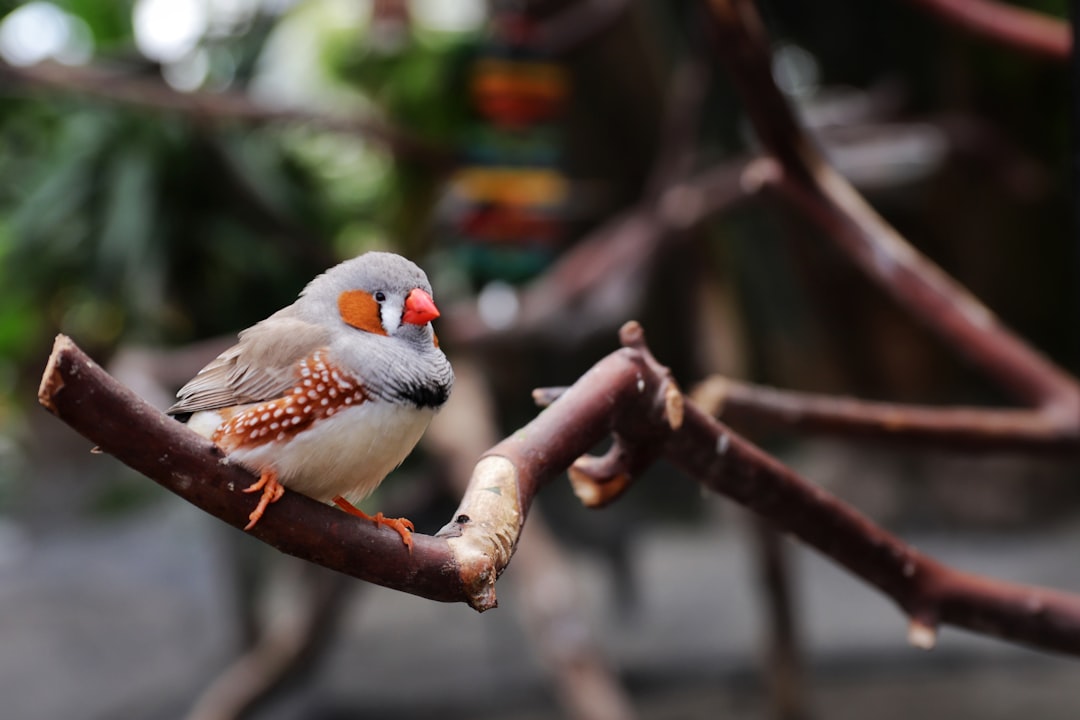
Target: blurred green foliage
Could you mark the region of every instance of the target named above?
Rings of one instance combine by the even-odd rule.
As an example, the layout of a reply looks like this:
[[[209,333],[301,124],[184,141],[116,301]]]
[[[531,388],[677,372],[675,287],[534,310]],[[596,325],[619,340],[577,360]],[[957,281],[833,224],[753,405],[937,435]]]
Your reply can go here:
[[[65,331],[101,353],[127,340],[176,341],[233,330],[289,301],[303,282],[343,256],[410,238],[415,250],[434,190],[433,174],[393,163],[385,151],[359,136],[296,125],[252,127],[238,123],[211,125],[170,114],[54,94],[1,99],[0,133],[6,150],[0,158],[0,288],[0,357],[20,362],[37,353],[55,330]],[[367,99],[365,114],[376,106],[399,127],[434,141],[449,141],[464,115],[447,72],[467,45],[468,37],[429,34],[372,52],[365,24],[326,26],[312,19],[318,73],[338,91]],[[260,14],[235,34],[207,36],[202,45],[232,57],[229,91],[242,92],[251,81],[269,38],[278,25],[305,23],[329,3],[302,3],[282,17]],[[100,61],[118,62],[135,76],[156,74],[152,64],[132,57],[131,3],[103,3],[74,0],[58,4],[91,27]],[[212,69],[203,91],[215,89]]]

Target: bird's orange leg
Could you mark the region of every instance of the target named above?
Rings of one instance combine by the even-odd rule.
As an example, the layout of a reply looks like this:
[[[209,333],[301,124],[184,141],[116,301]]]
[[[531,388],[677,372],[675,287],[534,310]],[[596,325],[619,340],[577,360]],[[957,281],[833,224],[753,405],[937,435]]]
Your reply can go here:
[[[269,504],[275,502],[281,498],[284,493],[284,487],[278,482],[276,471],[271,468],[264,468],[261,473],[259,480],[243,490],[243,492],[250,493],[262,491],[262,495],[257,506],[249,515],[249,523],[245,526],[244,531],[252,530],[264,513]]]
[[[412,522],[406,518],[386,518],[381,511],[372,516],[368,515],[341,496],[335,496],[333,501],[339,508],[350,514],[373,522],[379,527],[386,526],[399,533],[410,554],[412,554],[413,542],[411,534],[415,528]]]

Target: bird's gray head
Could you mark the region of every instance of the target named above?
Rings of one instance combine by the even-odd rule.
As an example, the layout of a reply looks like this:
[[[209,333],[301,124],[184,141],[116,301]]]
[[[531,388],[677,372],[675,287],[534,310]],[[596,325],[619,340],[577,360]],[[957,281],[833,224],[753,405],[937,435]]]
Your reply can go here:
[[[439,315],[432,298],[431,286],[424,272],[415,264],[402,256],[385,252],[368,252],[334,267],[312,280],[302,292],[297,304],[297,311],[313,320],[325,322],[331,317],[346,326],[371,334],[431,341],[430,321]]]
[[[446,402],[453,382],[453,371],[439,347],[430,321],[440,315],[432,298],[431,287],[425,274],[416,264],[394,253],[370,252],[335,266],[309,283],[293,307],[293,312],[309,322],[326,325],[339,331],[330,344],[331,351],[346,370],[364,381],[372,391],[382,398],[434,409]]]

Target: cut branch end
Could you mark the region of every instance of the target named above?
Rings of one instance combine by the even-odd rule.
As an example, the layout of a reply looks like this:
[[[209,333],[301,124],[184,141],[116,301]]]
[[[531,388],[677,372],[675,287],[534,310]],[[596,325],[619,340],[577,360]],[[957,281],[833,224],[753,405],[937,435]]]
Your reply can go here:
[[[937,634],[936,628],[929,624],[917,619],[912,619],[909,625],[907,638],[910,645],[923,650],[930,650],[934,648],[936,644]]]
[[[582,456],[567,471],[574,494],[586,508],[601,508],[611,503],[625,492],[630,486],[632,479],[628,473],[622,472],[610,477],[599,479],[595,476],[596,465],[603,459],[590,456]]]
[[[619,333],[620,342],[624,347],[641,350],[645,348],[645,337],[644,330],[638,321],[628,321],[620,328]]]
[[[58,370],[58,364],[64,351],[75,346],[70,338],[62,334],[58,334],[55,339],[53,348],[47,361],[38,390],[38,402],[54,415],[58,414],[53,398],[64,388],[64,381]]]

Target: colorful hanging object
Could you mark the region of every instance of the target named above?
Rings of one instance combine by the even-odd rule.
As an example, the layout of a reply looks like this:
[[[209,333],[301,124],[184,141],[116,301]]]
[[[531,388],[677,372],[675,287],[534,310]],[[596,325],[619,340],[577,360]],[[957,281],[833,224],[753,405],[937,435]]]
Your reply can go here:
[[[564,240],[566,214],[571,184],[561,170],[562,133],[561,122],[570,91],[567,71],[557,62],[544,57],[531,44],[534,25],[521,3],[497,3],[488,34],[468,72],[468,93],[477,120],[467,133],[464,164],[450,177],[442,207],[442,218],[449,228],[450,239],[470,276],[479,286],[491,280],[521,282],[539,273],[553,260]]]

